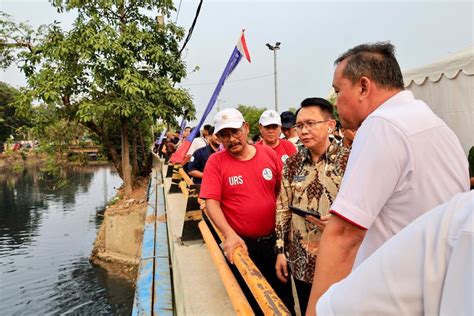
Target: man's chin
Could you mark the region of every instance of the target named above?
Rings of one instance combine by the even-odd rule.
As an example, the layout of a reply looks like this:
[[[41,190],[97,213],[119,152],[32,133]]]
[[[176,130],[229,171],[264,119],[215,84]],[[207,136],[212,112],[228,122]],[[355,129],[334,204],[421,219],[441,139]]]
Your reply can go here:
[[[235,146],[228,147],[228,149],[227,150],[232,153],[240,153],[241,149],[242,151],[242,146],[240,145],[233,145]]]

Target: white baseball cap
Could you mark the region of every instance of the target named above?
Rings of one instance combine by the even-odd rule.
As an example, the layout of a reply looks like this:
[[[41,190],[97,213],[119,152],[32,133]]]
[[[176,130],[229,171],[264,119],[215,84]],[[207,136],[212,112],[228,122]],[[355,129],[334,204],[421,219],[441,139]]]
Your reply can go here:
[[[236,129],[241,127],[245,121],[241,113],[236,109],[232,108],[228,108],[220,111],[215,115],[214,120],[215,128],[214,133],[218,133],[221,130],[227,128],[234,128]]]
[[[281,120],[279,113],[274,110],[265,110],[260,117],[259,122],[262,126],[266,126],[274,124],[281,126],[282,125]]]

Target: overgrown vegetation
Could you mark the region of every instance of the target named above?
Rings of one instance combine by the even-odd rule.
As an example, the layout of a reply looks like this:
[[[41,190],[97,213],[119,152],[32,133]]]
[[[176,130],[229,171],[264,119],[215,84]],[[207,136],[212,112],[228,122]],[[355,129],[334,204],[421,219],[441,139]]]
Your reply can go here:
[[[140,176],[148,174],[151,163],[148,152],[153,140],[151,126],[160,118],[177,127],[175,117],[187,114],[187,119],[193,119],[195,110],[188,92],[174,85],[186,76],[185,65],[179,55],[178,43],[185,35],[184,30],[172,22],[160,23],[162,17],[169,19],[171,12],[175,9],[171,0],[157,1],[149,0],[133,1],[121,0],[101,1],[51,0],[52,5],[60,12],[73,11],[78,13],[71,30],[63,30],[57,21],[34,30],[25,23],[15,23],[11,17],[2,13],[0,17],[0,66],[5,67],[16,61],[27,78],[28,85],[17,94],[15,106],[24,116],[34,119],[32,126],[52,135],[64,135],[64,144],[80,127],[85,127],[102,146],[124,181],[124,191],[127,196]],[[62,143],[54,145],[55,150],[61,150]],[[40,103],[38,107],[32,107],[32,103]]]

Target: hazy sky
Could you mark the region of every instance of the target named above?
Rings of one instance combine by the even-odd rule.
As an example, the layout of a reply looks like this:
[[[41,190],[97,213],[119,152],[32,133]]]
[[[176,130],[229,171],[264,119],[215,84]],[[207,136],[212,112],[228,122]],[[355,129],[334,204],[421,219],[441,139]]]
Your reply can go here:
[[[221,108],[232,107],[242,104],[274,108],[273,53],[264,44],[281,42],[281,48],[277,54],[279,111],[298,106],[302,99],[312,96],[327,96],[331,86],[334,60],[343,52],[359,43],[390,40],[396,47],[398,60],[403,70],[427,64],[474,44],[473,29],[474,6],[472,1],[269,1],[204,1],[201,11],[191,39],[183,55],[189,71],[199,65],[200,71],[190,74],[180,85],[189,90],[194,100],[199,118],[207,104],[242,29],[246,29],[247,42],[252,60],[251,64],[243,60],[226,83],[219,97]],[[67,28],[75,17],[71,15],[58,15],[47,0],[0,0],[0,10],[14,16],[16,21],[29,21],[33,26],[49,23],[56,19]],[[189,29],[199,2],[182,0],[177,24]],[[20,73],[13,68],[0,74],[0,80],[15,86],[24,85],[25,81]],[[181,3],[175,0],[176,8]],[[176,21],[176,13],[171,20]],[[207,122],[212,121],[212,113]]]

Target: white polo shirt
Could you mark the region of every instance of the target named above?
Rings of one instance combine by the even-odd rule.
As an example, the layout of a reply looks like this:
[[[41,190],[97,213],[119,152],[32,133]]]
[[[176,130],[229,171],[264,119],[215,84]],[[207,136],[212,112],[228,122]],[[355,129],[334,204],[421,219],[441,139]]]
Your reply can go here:
[[[456,195],[453,199],[421,216],[389,240],[353,271],[349,276],[337,283],[333,284],[317,303],[317,315],[325,316],[338,315],[474,315],[474,301],[472,297],[474,289],[474,190]]]
[[[442,120],[436,116],[422,100],[415,100],[411,91],[402,91],[391,98],[369,115],[358,130],[338,195],[331,208],[332,212],[338,214],[347,220],[368,230],[358,252],[354,266],[355,267],[371,254],[387,240],[419,216],[428,210],[448,200],[457,193],[469,190],[468,162],[458,139]]]

